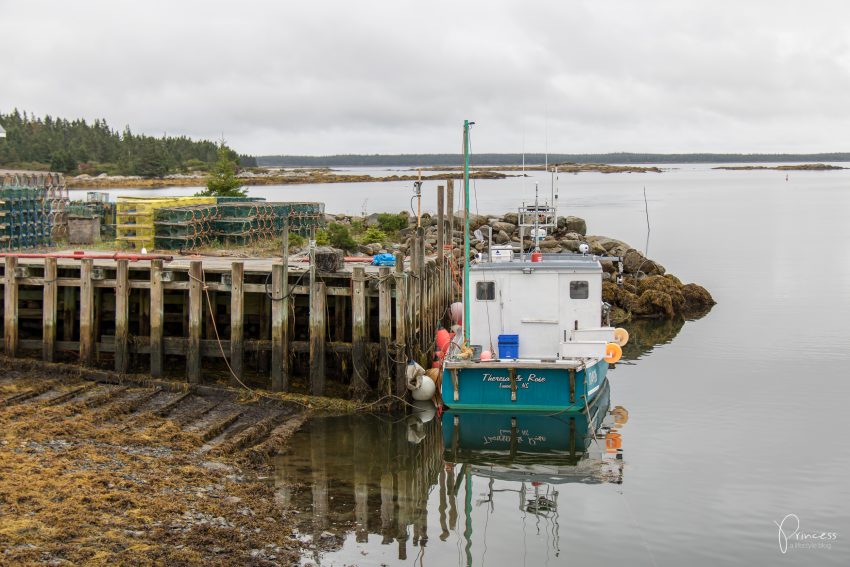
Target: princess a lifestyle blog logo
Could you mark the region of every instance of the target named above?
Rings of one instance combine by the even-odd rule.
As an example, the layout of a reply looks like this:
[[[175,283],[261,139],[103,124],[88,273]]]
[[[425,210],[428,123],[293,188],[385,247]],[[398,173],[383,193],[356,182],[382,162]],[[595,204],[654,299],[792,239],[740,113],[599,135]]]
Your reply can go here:
[[[801,523],[797,514],[787,514],[780,522],[774,522],[778,528],[778,537],[779,549],[782,554],[786,554],[789,549],[832,549],[832,543],[838,539],[837,532],[814,531],[801,529]]]

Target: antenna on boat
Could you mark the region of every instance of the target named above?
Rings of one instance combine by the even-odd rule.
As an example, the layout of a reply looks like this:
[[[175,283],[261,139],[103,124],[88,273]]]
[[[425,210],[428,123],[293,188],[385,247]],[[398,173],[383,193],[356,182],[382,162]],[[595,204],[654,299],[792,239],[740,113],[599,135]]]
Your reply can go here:
[[[470,295],[469,268],[470,246],[470,236],[469,232],[470,228],[469,207],[470,203],[469,180],[470,151],[469,136],[470,127],[475,123],[464,119],[463,136],[464,170],[463,176],[464,184],[464,254],[463,303],[464,307],[463,328],[463,339],[466,343],[469,339]]]

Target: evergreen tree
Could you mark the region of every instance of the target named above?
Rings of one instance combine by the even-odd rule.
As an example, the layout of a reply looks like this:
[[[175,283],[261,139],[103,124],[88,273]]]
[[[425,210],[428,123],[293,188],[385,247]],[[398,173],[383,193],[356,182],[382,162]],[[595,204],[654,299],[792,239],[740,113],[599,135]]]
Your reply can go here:
[[[207,180],[207,189],[200,195],[223,197],[241,197],[247,194],[236,177],[237,166],[236,162],[232,157],[232,151],[227,148],[223,140],[218,147],[218,158],[211,171],[210,175]]]

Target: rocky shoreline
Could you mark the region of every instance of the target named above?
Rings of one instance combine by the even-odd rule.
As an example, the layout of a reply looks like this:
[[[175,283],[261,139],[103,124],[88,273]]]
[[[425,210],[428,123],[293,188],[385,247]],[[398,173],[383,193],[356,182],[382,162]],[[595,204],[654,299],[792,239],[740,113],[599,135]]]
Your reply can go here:
[[[341,174],[329,169],[297,169],[284,171],[274,170],[263,172],[244,171],[236,175],[237,179],[246,186],[334,183],[349,183],[413,181],[421,178],[418,174],[410,174],[381,176]],[[157,178],[145,178],[137,176],[111,176],[103,174],[94,177],[86,174],[66,178],[66,186],[71,189],[100,189],[123,188],[152,189],[177,186],[202,187],[206,184],[207,176],[199,174],[173,174]],[[505,179],[510,175],[490,170],[473,172],[470,177],[474,179]],[[462,172],[421,175],[422,180],[462,179]]]

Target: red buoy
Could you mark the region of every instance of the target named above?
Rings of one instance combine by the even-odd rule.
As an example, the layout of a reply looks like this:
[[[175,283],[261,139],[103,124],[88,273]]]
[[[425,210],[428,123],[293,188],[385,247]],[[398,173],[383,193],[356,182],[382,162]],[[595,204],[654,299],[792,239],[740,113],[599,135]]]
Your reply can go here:
[[[533,252],[531,255],[531,262],[541,262],[542,260],[542,253],[540,252]]]

